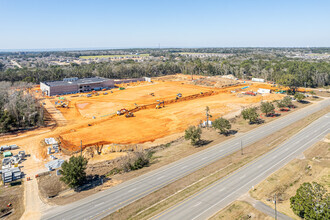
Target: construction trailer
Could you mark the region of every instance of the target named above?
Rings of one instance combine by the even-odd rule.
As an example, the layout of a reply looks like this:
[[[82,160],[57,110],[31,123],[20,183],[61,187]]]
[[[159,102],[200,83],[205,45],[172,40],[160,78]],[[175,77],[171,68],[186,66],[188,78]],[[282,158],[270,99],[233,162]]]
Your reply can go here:
[[[257,82],[265,82],[265,79],[259,78],[252,78],[252,81]]]
[[[271,90],[269,89],[265,89],[259,88],[257,92],[262,94],[266,94],[271,93]]]

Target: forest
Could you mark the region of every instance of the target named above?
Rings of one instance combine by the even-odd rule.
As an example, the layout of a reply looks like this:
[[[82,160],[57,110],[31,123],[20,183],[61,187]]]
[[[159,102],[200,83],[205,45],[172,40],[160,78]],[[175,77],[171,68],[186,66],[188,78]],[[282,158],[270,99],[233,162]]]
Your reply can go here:
[[[166,53],[162,59],[157,59],[147,60],[143,62],[136,62],[131,60],[96,63],[78,65],[74,64],[66,66],[52,66],[36,68],[20,68],[0,70],[0,81],[5,81],[14,82],[21,81],[33,83],[38,83],[41,81],[50,81],[61,80],[66,77],[80,77],[78,78],[97,76],[109,78],[132,78],[144,76],[152,77],[180,73],[187,74],[212,75],[224,75],[231,74],[239,78],[248,79],[254,77],[258,77],[284,85],[291,86],[324,87],[330,84],[330,61],[289,59],[285,57],[273,55],[262,55],[258,54],[252,55],[236,55],[225,58],[217,57],[193,58],[171,53]]]
[[[43,108],[39,104],[35,97],[29,92],[33,85],[34,84],[21,82],[16,83],[6,82],[0,82],[0,133],[19,130],[33,127],[43,125],[43,119],[44,117],[43,112]]]

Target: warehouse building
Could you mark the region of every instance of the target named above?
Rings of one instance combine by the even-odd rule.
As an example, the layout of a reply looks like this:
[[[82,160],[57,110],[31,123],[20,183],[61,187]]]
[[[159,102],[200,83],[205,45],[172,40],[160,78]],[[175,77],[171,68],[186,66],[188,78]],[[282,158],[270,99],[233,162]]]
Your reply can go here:
[[[94,90],[101,90],[104,88],[113,88],[114,86],[114,80],[100,77],[96,77],[79,79],[76,77],[72,77],[74,78],[64,78],[63,81],[43,82],[40,83],[40,88],[44,95],[51,96],[57,95],[72,94],[77,93],[88,92]]]

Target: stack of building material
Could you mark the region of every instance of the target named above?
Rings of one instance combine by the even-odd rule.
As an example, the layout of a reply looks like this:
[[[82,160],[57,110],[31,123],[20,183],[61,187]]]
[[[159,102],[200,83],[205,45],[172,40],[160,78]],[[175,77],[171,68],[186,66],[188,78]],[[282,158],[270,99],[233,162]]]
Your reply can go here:
[[[2,163],[2,167],[3,171],[5,169],[11,168],[11,164],[12,166],[11,162],[11,158],[10,158],[6,157],[8,158],[3,158]]]
[[[59,152],[59,148],[58,144],[54,144],[52,145],[55,152],[53,153],[58,153]]]
[[[53,155],[50,155],[50,157],[54,160],[58,159]]]
[[[56,140],[53,138],[45,138],[45,143],[48,145],[58,144]]]
[[[15,168],[11,168],[2,170],[2,179],[4,184],[7,183],[14,181],[15,181],[22,178],[23,176],[22,172],[21,171],[18,167],[13,167]]]
[[[25,151],[19,151],[18,155],[20,159],[23,159],[25,156]]]
[[[11,150],[14,150],[20,148],[15,144],[9,146]]]
[[[11,159],[12,164],[18,164],[21,160],[22,159],[18,156],[20,155],[14,155],[16,156],[12,156]]]
[[[46,164],[45,165],[46,168],[51,171],[52,170],[59,168],[60,168],[64,161],[65,160],[59,159],[51,161]]]
[[[0,151],[13,150],[20,148],[18,146],[14,144],[15,145],[11,145],[7,146],[9,145],[4,145],[0,147]]]

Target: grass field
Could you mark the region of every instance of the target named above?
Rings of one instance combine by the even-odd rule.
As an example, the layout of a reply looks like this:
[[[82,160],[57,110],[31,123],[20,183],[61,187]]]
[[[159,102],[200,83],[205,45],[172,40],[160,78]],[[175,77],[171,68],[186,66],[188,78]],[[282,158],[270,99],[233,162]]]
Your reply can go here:
[[[279,200],[277,207],[279,211],[295,219],[299,219],[293,212],[290,207],[290,198],[296,194],[296,190],[305,182],[317,182],[325,186],[329,191],[330,187],[330,175],[329,177],[330,169],[330,145],[329,141],[330,135],[329,133],[326,138],[313,145],[313,147],[305,151],[303,156],[292,161],[281,169],[277,171],[255,187],[255,191],[250,190],[250,194],[256,199],[260,200],[269,206],[273,204],[269,199],[276,193]]]
[[[150,55],[148,54],[141,54],[137,55],[133,54],[129,54],[127,55],[105,55],[89,56],[81,56],[78,58],[85,59],[89,59],[106,58],[129,58],[146,57]]]

